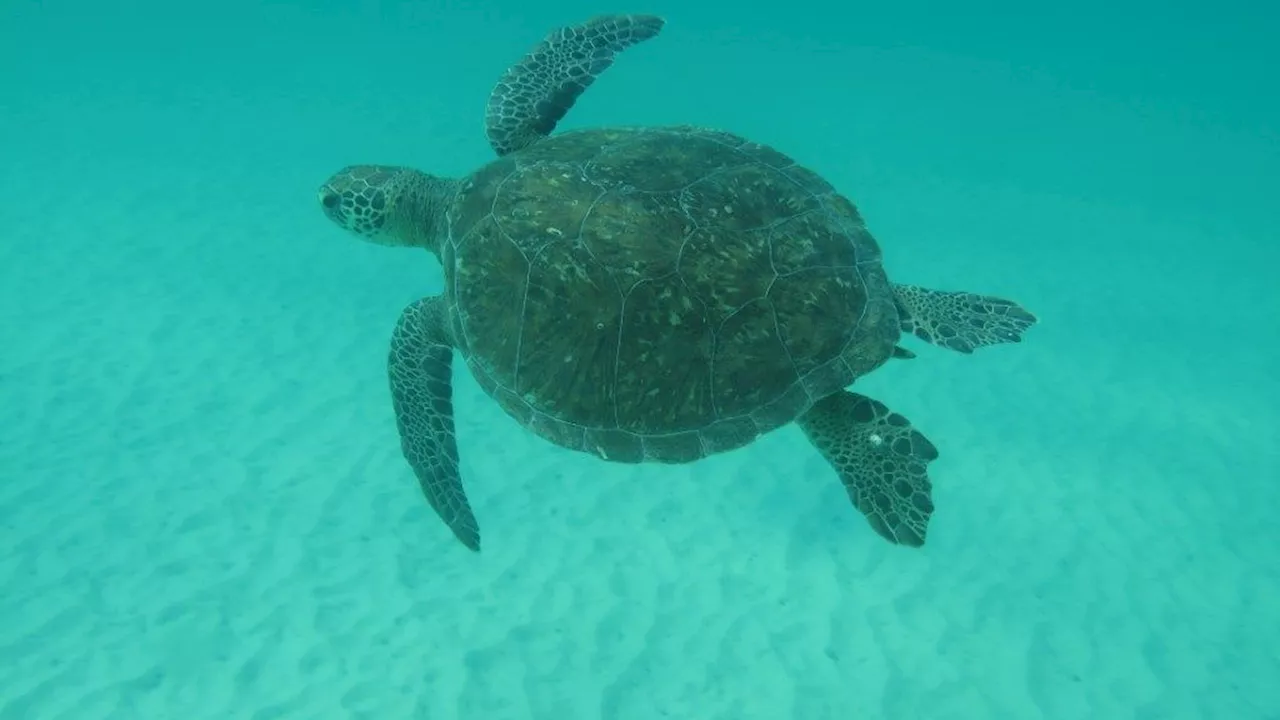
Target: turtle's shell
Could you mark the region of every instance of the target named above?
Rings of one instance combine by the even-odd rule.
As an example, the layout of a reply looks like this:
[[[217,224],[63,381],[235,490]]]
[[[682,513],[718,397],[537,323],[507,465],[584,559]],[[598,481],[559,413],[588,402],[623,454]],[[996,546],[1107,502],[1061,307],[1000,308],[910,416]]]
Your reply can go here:
[[[724,132],[679,128],[595,129],[563,133],[490,163],[467,179],[449,211],[450,235],[440,251],[455,342],[481,386],[513,417],[554,443],[624,462],[685,462],[739,446],[800,416],[817,399],[839,390],[886,361],[899,336],[898,318],[878,246],[853,205],[822,179],[775,150]]]

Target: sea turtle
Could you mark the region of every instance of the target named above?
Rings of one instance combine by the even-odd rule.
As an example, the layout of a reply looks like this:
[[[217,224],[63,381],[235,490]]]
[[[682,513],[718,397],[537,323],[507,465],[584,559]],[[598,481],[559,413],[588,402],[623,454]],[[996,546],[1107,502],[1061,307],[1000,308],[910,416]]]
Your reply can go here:
[[[727,132],[689,127],[583,129],[551,135],[559,120],[623,49],[657,35],[665,22],[656,16],[613,14],[554,31],[501,77],[486,111],[487,136],[498,157],[467,177],[453,180],[402,167],[365,165],[345,167],[320,187],[319,202],[330,219],[369,242],[430,249],[443,265],[444,292],[408,305],[394,329],[389,356],[390,388],[403,452],[431,506],[464,546],[479,551],[480,530],[460,479],[451,394],[451,360],[457,351],[484,390],[522,425],[555,444],[615,462],[685,463],[737,448],[793,420],[840,477],[853,503],[882,537],[896,544],[921,546],[934,505],[926,465],[938,456],[935,447],[903,417],[879,402],[845,388],[889,359],[914,355],[897,344],[905,332],[965,354],[981,346],[1018,341],[1037,318],[1010,300],[889,283],[879,248],[854,205],[820,177],[778,151]]]

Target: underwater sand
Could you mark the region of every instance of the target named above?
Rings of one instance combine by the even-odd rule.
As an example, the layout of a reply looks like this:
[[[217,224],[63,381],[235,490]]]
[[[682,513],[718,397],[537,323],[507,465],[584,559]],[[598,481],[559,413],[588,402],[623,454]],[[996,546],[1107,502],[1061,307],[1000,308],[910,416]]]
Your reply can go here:
[[[741,450],[683,467],[619,466],[557,449],[519,430],[455,363],[459,441],[466,484],[485,536],[482,555],[465,551],[428,509],[399,451],[383,375],[386,341],[401,306],[438,288],[440,270],[426,254],[360,245],[328,225],[315,206],[314,187],[345,161],[399,161],[459,173],[486,158],[474,104],[444,119],[428,101],[355,86],[339,97],[317,90],[314,52],[275,72],[316,82],[307,89],[237,71],[237,93],[214,97],[218,75],[191,75],[191,56],[142,76],[137,64],[85,76],[116,92],[80,97],[29,86],[4,132],[24,127],[23,156],[0,169],[0,428],[0,720],[336,719],[341,718],[696,720],[1214,718],[1280,718],[1280,566],[1276,345],[1268,246],[1256,236],[1080,196],[890,168],[891,148],[848,166],[830,159],[819,134],[787,144],[860,202],[898,280],[1016,297],[1042,318],[1025,343],[961,356],[912,341],[919,359],[891,364],[858,386],[911,419],[942,451],[931,467],[938,509],[924,550],[887,546],[852,508],[833,474],[792,427]],[[648,117],[618,89],[654,74],[620,67],[578,125]],[[479,65],[437,91],[475,99],[490,68]],[[512,30],[493,45],[523,49],[529,32]],[[247,60],[299,51],[257,44]],[[805,126],[744,118],[740,129]],[[728,124],[715,110],[691,119]],[[1159,254],[1134,238],[1159,238]]]

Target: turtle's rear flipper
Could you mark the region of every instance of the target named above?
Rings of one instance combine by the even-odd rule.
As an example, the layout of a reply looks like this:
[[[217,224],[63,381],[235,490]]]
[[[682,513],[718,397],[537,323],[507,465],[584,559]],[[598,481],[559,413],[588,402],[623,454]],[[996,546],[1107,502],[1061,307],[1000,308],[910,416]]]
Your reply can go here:
[[[1023,333],[1038,321],[1034,315],[1013,301],[963,292],[952,292],[928,289],[916,286],[895,284],[893,288],[901,320],[903,332],[912,333],[927,342],[963,353],[970,353],[978,347],[1007,343],[1020,343]]]
[[[430,505],[463,544],[472,550],[479,551],[479,528],[465,494],[460,477],[451,396],[451,364],[453,352],[443,298],[433,297],[418,301],[404,310],[394,331],[388,363],[391,393],[404,456],[412,468]]]
[[[931,496],[931,482],[927,474],[927,464],[938,457],[937,449],[904,418],[873,399],[846,391],[839,391],[820,400],[797,421],[801,429],[837,472],[852,502],[866,517],[874,530],[892,543],[915,547],[924,545],[929,520],[934,508]]]
[[[593,18],[582,24],[559,29],[551,33],[518,63],[506,71],[493,90],[486,110],[486,133],[491,145],[499,156],[516,151],[551,133],[578,98],[613,62],[617,54],[635,44],[658,35],[664,24],[661,18],[649,15],[611,15]]]

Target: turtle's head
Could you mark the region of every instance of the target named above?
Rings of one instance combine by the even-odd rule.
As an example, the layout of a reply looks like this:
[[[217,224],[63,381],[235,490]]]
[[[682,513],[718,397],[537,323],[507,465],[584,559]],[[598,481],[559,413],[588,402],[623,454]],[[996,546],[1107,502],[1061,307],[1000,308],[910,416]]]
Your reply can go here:
[[[340,226],[369,242],[384,245],[422,247],[435,251],[439,246],[439,237],[445,228],[445,211],[452,196],[453,181],[437,178],[409,168],[378,165],[356,165],[343,168],[321,186],[317,197],[326,216]]]

